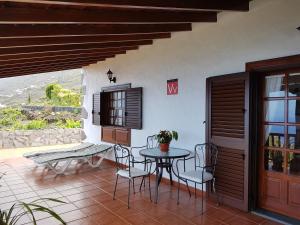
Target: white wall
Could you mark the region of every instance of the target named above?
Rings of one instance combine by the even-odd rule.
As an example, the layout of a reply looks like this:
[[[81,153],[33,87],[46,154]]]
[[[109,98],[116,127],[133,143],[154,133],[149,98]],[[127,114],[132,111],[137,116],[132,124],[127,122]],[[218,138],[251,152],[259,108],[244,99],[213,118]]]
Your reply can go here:
[[[116,57],[85,68],[84,83],[87,87],[87,94],[84,100],[84,105],[89,113],[89,118],[84,121],[85,131],[89,142],[100,143],[100,127],[92,125],[92,94],[100,91],[102,86],[110,85],[105,72],[110,68],[117,77],[117,84],[132,83],[133,87],[144,87],[143,105],[143,130],[132,130],[132,146],[144,145],[147,136],[156,133],[161,129],[177,130],[179,134],[179,141],[171,144],[175,146],[190,149],[197,143],[205,142],[205,128],[203,124],[205,117],[205,93],[206,77],[244,71],[246,62],[291,55],[300,53],[300,32],[295,29],[300,26],[300,0],[255,0],[251,2],[250,12],[225,12],[218,15],[218,23],[205,23],[193,24],[193,32],[187,32],[173,33],[171,39],[160,40],[154,41],[154,45],[142,47],[138,50],[130,51],[125,55],[121,55]],[[166,81],[173,78],[179,78],[179,96],[166,96]]]

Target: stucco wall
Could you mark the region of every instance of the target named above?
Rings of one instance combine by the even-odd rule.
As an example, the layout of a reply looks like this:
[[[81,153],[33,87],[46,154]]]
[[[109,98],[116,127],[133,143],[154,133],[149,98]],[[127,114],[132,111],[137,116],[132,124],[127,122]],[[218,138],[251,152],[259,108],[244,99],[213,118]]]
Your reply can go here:
[[[203,123],[205,119],[205,93],[206,77],[244,71],[246,62],[291,55],[300,53],[300,32],[296,30],[300,23],[300,0],[255,0],[251,2],[250,12],[227,12],[219,14],[217,23],[207,23],[193,24],[193,32],[173,33],[171,39],[155,41],[153,45],[142,47],[136,51],[130,51],[126,54],[86,67],[83,81],[87,88],[87,92],[84,100],[84,104],[90,116],[84,122],[84,129],[89,142],[100,143],[100,127],[92,125],[92,94],[101,90],[101,87],[110,85],[105,72],[110,68],[117,77],[117,84],[132,83],[133,87],[144,87],[143,106],[143,130],[132,130],[132,146],[144,145],[146,137],[163,129],[177,130],[179,134],[179,141],[171,144],[185,148],[192,149],[194,145],[205,141],[205,127]],[[166,96],[166,81],[173,78],[179,78],[179,96]]]

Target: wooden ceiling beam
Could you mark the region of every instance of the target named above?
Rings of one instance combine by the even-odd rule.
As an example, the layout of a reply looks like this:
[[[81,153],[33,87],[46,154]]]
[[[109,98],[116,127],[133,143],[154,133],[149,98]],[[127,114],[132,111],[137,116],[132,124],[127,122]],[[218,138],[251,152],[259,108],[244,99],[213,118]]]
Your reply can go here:
[[[63,59],[80,58],[78,57],[82,58],[86,57],[87,58],[95,57],[102,58],[109,58],[114,56],[118,54],[124,54],[127,52],[125,51],[121,52],[112,53],[102,54],[96,53],[78,54],[74,54],[62,55],[43,57],[36,57],[19,59],[5,60],[0,60],[0,66],[5,65],[19,64],[29,62],[35,62],[51,60],[59,59]]]
[[[64,45],[42,46],[31,47],[9,48],[0,48],[0,55],[21,54],[35,53],[44,52],[49,52],[70,51],[78,50],[91,49],[101,49],[125,47],[134,46],[146,45],[150,45],[153,44],[153,40],[144,40],[140,41],[116,42],[103,43],[89,44],[76,44]]]
[[[90,54],[123,54],[117,52],[122,52],[130,50],[137,50],[139,46],[130,46],[132,47],[128,47],[108,48],[90,49],[78,50],[53,52],[54,51],[46,52],[32,53],[28,53],[12,55],[0,55],[0,62],[5,61],[17,60],[24,59],[30,59],[34,60],[38,58],[49,57],[54,57],[67,55],[71,55]]]
[[[69,23],[76,23],[93,24],[97,23],[108,24],[113,24],[115,23],[120,24],[141,23],[139,24],[148,23],[174,23],[197,22],[217,22],[217,12],[213,11],[179,11],[175,10],[171,11],[157,10],[124,9],[113,8],[115,9],[105,7],[100,9],[80,9],[62,6],[56,6],[55,8],[47,7],[39,7],[35,4],[19,4],[7,5],[7,3],[3,3],[0,7],[0,23],[33,23],[37,24],[48,23],[60,23],[64,24]]]
[[[116,56],[114,55],[110,55],[102,56],[94,55],[88,56],[90,55],[85,55],[83,56],[80,55],[76,56],[67,56],[52,58],[43,58],[34,60],[30,59],[17,61],[9,61],[5,63],[1,63],[0,66],[0,70],[3,68],[11,69],[9,68],[13,67],[21,67],[25,65],[33,65],[43,63],[62,62],[67,61],[65,62],[70,62],[80,60],[96,60],[103,61],[103,59],[112,58]]]
[[[83,67],[84,66],[73,65],[69,65],[71,66],[64,66],[58,67],[60,66],[49,67],[45,67],[41,69],[39,67],[39,69],[21,70],[17,71],[5,72],[0,74],[0,79],[2,78],[6,78],[19,76],[32,75],[42,73],[46,73],[60,71],[75,69],[79,69]]]
[[[51,5],[67,5],[89,7],[112,8],[135,9],[150,9],[173,10],[212,10],[219,11],[223,10],[238,11],[249,11],[249,1],[247,0],[198,0],[149,0],[93,0],[9,0],[5,2],[12,2],[31,3]]]
[[[162,39],[171,37],[171,33],[154,33],[152,34],[146,34],[124,35],[110,35],[88,36],[78,36],[56,37],[52,37],[30,38],[0,38],[0,48],[14,47],[35,46],[59,45],[72,44],[87,44],[96,43],[117,42],[132,41],[143,40]]]
[[[76,65],[80,66],[85,65],[96,63],[99,61],[104,61],[105,59],[98,60],[92,59],[86,59],[88,60],[81,59],[83,60],[64,61],[48,63],[30,64],[20,66],[12,67],[0,67],[0,74],[7,72],[22,70],[32,69],[37,68],[46,68],[50,66],[61,66]]]
[[[165,33],[184,31],[191,31],[192,27],[191,23],[184,23],[180,24],[126,24],[128,25],[120,24],[115,24],[111,25],[103,24],[69,24],[65,25],[61,24],[0,24],[0,38],[4,38],[39,37],[46,37],[69,36],[99,35],[110,35],[133,34]]]

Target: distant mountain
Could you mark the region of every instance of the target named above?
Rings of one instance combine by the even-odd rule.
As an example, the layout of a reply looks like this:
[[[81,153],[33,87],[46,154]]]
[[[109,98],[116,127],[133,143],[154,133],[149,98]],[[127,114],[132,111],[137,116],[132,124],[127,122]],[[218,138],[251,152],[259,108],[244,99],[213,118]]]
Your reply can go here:
[[[32,102],[38,102],[41,98],[45,96],[45,88],[48,84],[53,83],[57,83],[61,84],[65,88],[80,91],[81,86],[81,82],[82,76],[81,69],[74,70],[62,71],[56,72],[39,74],[8,78],[0,79],[0,107],[11,106],[16,105],[27,104],[29,95]]]

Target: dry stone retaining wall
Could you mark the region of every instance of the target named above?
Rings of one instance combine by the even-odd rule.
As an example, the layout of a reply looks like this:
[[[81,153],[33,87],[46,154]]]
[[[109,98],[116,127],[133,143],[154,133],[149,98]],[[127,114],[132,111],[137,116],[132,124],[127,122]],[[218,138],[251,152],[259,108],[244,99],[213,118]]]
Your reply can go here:
[[[79,128],[72,129],[55,129],[33,130],[27,130],[5,131],[0,131],[0,148],[12,148],[33,147],[49,145],[55,145],[64,144],[77,143],[84,139],[85,135],[83,130]]]

